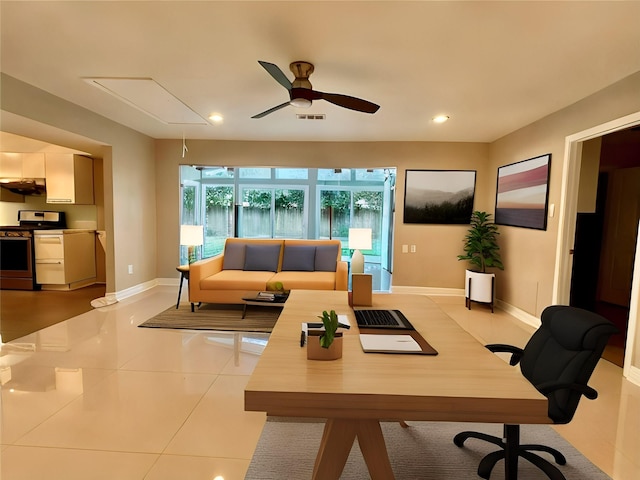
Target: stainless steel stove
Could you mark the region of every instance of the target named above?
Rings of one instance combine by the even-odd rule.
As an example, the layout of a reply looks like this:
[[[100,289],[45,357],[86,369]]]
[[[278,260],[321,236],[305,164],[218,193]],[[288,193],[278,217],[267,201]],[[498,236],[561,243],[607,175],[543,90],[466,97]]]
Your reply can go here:
[[[36,283],[35,268],[35,250],[33,236],[33,230],[42,230],[66,228],[65,212],[25,210],[19,210],[18,215],[18,225],[0,226],[0,289],[39,290],[40,286]]]

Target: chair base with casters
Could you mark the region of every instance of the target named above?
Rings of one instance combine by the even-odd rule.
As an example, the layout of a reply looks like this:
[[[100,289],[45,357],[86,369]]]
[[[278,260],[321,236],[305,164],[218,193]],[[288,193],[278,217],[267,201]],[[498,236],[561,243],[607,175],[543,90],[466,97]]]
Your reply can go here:
[[[503,430],[504,434],[502,438],[478,432],[466,431],[457,434],[453,440],[456,446],[461,447],[467,439],[474,438],[489,442],[502,448],[485,456],[479,464],[477,473],[480,477],[488,480],[494,467],[499,460],[505,459],[505,479],[517,479],[518,458],[522,457],[539,468],[552,480],[565,480],[564,476],[557,467],[544,458],[531,451],[537,451],[546,452],[552,456],[557,464],[566,465],[566,458],[557,450],[544,445],[527,444],[519,445],[520,425],[504,425]]]
[[[565,424],[571,422],[582,396],[591,399],[597,398],[597,392],[586,384],[600,358],[610,336],[618,331],[616,327],[606,319],[592,312],[569,306],[556,305],[548,307],[542,312],[540,328],[532,335],[524,349],[510,345],[498,344],[487,345],[486,349],[495,352],[511,353],[510,366],[519,365],[523,376],[542,394],[548,399],[548,413],[551,424]],[[484,456],[478,467],[478,476],[489,480],[492,471],[498,461],[505,459],[505,479],[517,480],[519,457],[523,458],[541,470],[550,480],[565,480],[564,475],[552,462],[534,452],[549,453],[557,465],[566,465],[566,458],[558,451],[545,445],[520,445],[520,425],[504,424],[503,438],[477,432],[465,431],[454,436],[454,444],[462,448],[466,440],[474,438],[497,445],[501,449]]]

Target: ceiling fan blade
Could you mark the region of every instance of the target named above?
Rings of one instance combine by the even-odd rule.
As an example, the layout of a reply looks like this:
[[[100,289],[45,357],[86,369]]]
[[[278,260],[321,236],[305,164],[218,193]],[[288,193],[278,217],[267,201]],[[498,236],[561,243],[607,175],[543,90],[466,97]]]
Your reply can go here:
[[[292,83],[277,65],[268,62],[262,61],[258,61],[261,66],[279,83],[288,90],[291,90],[292,86]]]
[[[290,105],[289,101],[288,101],[279,105],[251,117],[255,119],[264,117],[265,116],[278,110]]]
[[[320,92],[314,91],[320,96],[318,97],[329,102],[342,107],[353,110],[371,114],[376,113],[380,106],[371,102],[361,99],[345,95]]]

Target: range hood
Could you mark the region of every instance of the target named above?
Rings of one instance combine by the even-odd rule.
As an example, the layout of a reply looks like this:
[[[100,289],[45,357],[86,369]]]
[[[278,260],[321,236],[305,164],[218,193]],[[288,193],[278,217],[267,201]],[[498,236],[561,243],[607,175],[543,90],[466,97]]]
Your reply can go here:
[[[22,195],[42,195],[46,192],[45,185],[45,178],[0,178],[0,187],[4,188],[14,193]]]

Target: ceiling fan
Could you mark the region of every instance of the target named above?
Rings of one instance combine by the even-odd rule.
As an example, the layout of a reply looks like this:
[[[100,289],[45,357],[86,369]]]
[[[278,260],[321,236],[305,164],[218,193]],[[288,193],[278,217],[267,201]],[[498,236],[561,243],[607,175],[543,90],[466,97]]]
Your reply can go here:
[[[340,94],[326,93],[313,90],[309,78],[310,74],[314,72],[314,66],[310,63],[302,61],[297,61],[290,64],[290,69],[295,76],[295,80],[291,82],[278,66],[269,62],[259,61],[260,65],[279,83],[289,91],[290,100],[256,115],[250,118],[261,118],[265,116],[289,105],[305,108],[311,106],[313,100],[325,100],[336,105],[353,110],[371,114],[375,113],[380,107],[376,104],[362,99]]]

